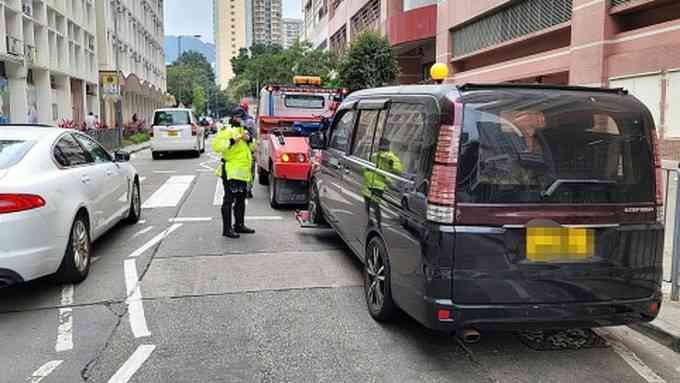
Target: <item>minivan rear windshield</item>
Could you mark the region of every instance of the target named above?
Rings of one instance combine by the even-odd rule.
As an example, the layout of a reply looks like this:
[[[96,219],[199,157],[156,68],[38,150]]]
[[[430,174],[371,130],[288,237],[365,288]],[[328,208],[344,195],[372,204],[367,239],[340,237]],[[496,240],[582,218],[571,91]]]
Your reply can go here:
[[[650,142],[651,117],[646,109],[631,97],[613,94],[552,90],[504,89],[492,91],[478,91],[464,94],[462,98],[465,107],[458,177],[458,201],[464,203],[618,203],[653,202],[655,197],[655,184],[652,146]]]
[[[155,113],[154,120],[154,125],[166,126],[175,125],[186,125],[190,124],[190,119],[188,111],[160,111]]]
[[[0,139],[0,170],[7,169],[19,162],[32,147],[34,143],[33,141],[13,140],[4,140]]]

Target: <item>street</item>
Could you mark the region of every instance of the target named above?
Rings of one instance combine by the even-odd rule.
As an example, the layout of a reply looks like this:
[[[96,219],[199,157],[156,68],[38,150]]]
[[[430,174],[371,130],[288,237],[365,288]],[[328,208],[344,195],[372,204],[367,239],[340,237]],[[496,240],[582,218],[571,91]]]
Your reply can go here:
[[[483,382],[680,382],[680,356],[626,327],[596,329],[592,345],[555,349],[530,347],[526,335],[483,332],[479,344],[465,344],[455,337],[429,331],[404,315],[394,324],[380,324],[369,317],[363,295],[361,265],[332,230],[301,229],[294,218],[294,209],[272,210],[267,200],[267,188],[257,185],[246,209],[247,224],[258,231],[234,241],[221,236],[220,210],[222,187],[211,171],[219,162],[210,152],[195,160],[180,156],[153,161],[148,149],[134,154],[131,162],[142,177],[143,220],[133,226],[119,225],[94,244],[94,263],[88,279],[76,286],[57,286],[47,278],[0,291],[0,365],[4,366],[0,382]]]

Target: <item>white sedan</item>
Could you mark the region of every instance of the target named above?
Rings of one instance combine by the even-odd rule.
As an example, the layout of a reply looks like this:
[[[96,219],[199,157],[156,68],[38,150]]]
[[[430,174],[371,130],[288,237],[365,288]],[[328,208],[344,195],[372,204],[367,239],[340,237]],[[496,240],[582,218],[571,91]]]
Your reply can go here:
[[[0,287],[55,274],[60,282],[78,283],[86,278],[89,272],[93,241],[122,220],[134,223],[138,221],[141,213],[139,177],[134,167],[127,162],[130,156],[124,152],[117,152],[113,156],[89,136],[70,130],[30,125],[20,126],[0,126]]]

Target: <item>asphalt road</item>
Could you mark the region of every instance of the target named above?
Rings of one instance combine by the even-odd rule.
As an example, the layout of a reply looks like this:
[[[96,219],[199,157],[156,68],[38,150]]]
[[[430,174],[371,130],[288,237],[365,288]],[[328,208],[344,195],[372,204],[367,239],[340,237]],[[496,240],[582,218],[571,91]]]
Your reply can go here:
[[[248,223],[258,233],[232,241],[221,237],[219,206],[214,205],[217,180],[208,169],[218,164],[208,153],[199,159],[175,158],[153,161],[148,150],[135,154],[132,161],[144,178],[142,185],[144,202],[143,222],[132,226],[120,225],[95,244],[96,261],[87,280],[74,288],[55,285],[47,279],[0,291],[0,382],[481,382],[680,382],[680,357],[626,328],[598,329],[596,339],[607,341],[589,349],[540,351],[532,348],[516,333],[483,333],[481,343],[467,346],[452,336],[428,331],[407,317],[392,324],[378,324],[368,316],[362,295],[360,266],[334,232],[299,229],[290,210],[272,210],[266,201],[267,189],[259,186],[247,208]]]

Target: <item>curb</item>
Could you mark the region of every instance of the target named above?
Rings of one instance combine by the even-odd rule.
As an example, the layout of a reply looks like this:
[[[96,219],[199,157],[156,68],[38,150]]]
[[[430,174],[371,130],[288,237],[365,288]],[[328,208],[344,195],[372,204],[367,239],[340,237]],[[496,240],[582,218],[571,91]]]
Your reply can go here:
[[[664,328],[665,326],[661,324],[656,324],[653,322],[648,323],[643,323],[628,325],[628,327],[649,338],[669,348],[675,352],[680,354],[680,334],[676,334],[668,329]]]
[[[134,149],[128,150],[127,150],[129,154],[133,154],[138,152],[149,148],[150,146],[150,144],[146,143],[148,144],[142,144],[138,147]],[[122,149],[126,149],[126,147],[122,147]],[[130,146],[132,146],[131,144]]]

